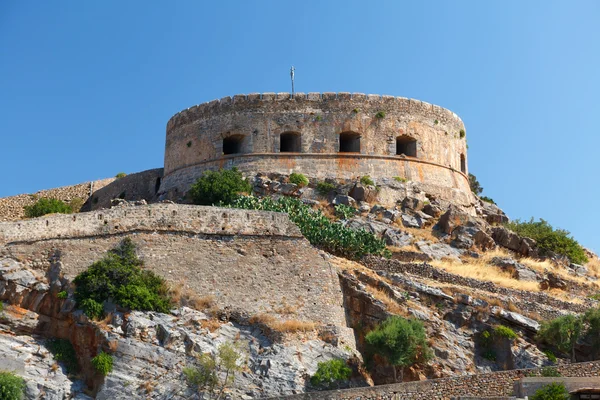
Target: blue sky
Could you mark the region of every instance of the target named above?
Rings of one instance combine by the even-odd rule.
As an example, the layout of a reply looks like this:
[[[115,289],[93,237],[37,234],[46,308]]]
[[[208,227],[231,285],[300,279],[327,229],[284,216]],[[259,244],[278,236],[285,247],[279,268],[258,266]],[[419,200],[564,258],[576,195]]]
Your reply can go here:
[[[555,226],[569,230],[583,244],[600,252],[599,215],[592,207],[599,199],[600,99],[600,2],[596,1],[346,1],[184,1],[25,2],[8,0],[0,3],[0,112],[2,147],[0,197],[113,176],[119,171],[134,172],[162,166],[166,121],[175,113],[189,106],[236,93],[289,91],[289,66],[296,66],[296,89],[301,92],[346,91],[413,97],[448,108],[460,115],[467,128],[470,171],[478,177],[485,190],[512,218],[543,217]]]

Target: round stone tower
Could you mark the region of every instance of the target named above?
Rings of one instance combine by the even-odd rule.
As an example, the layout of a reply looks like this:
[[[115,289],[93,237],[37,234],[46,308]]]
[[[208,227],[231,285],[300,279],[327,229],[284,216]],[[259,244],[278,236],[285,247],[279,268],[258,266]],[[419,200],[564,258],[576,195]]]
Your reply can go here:
[[[343,93],[297,93],[293,97],[288,93],[264,93],[227,97],[192,107],[173,116],[167,124],[164,175],[161,187],[161,193],[183,194],[204,171],[236,167],[246,174],[269,172],[288,174],[292,172],[302,173],[313,179],[350,179],[368,175],[376,181],[383,178],[420,182],[427,191],[445,199],[468,203],[471,198],[467,172],[467,148],[464,124],[456,114],[440,107],[417,100],[400,97]]]

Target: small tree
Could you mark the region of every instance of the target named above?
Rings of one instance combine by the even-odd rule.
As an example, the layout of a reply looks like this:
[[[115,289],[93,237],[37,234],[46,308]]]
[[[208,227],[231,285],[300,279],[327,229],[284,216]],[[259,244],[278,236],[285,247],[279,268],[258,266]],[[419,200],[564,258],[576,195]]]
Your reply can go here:
[[[56,213],[70,214],[73,211],[71,206],[60,200],[56,199],[44,198],[40,198],[37,202],[30,206],[25,206],[24,209],[25,216],[28,218],[34,218],[49,214]]]
[[[600,356],[600,308],[587,310],[583,317],[584,331],[585,331],[584,336],[587,341],[591,344],[593,360],[598,359],[598,356]]]
[[[566,315],[543,323],[538,333],[538,337],[548,343],[555,346],[559,350],[570,355],[573,362],[575,361],[575,345],[581,336],[583,329],[583,324],[581,319],[573,315]]]
[[[246,362],[246,354],[242,347],[243,342],[229,342],[219,345],[216,356],[212,354],[203,354],[197,357],[197,361],[195,365],[184,368],[183,373],[188,384],[191,387],[200,395],[209,396],[206,398],[218,400],[222,398],[225,390],[228,386],[234,382],[235,374],[243,369]]]
[[[211,205],[220,203],[229,204],[242,193],[250,193],[252,188],[250,184],[236,168],[229,170],[207,171],[193,184],[189,191],[189,194],[194,204],[203,205]]]
[[[397,381],[396,370],[396,366],[404,367],[409,366],[417,362],[427,361],[432,355],[426,341],[426,335],[423,325],[420,321],[412,319],[407,319],[397,316],[393,316],[388,318],[376,328],[367,334],[365,339],[374,353],[378,354],[386,359],[390,364],[394,366],[394,381]]]
[[[469,173],[469,180],[470,188],[473,193],[477,195],[480,195],[483,191],[483,189],[477,179],[476,176],[471,173]]]
[[[113,357],[109,354],[101,352],[91,360],[92,364],[97,372],[103,376],[108,375],[113,369]]]
[[[570,394],[566,388],[563,383],[559,383],[553,382],[552,384],[546,385],[541,388],[537,390],[533,396],[531,396],[530,400],[567,400],[571,398]]]

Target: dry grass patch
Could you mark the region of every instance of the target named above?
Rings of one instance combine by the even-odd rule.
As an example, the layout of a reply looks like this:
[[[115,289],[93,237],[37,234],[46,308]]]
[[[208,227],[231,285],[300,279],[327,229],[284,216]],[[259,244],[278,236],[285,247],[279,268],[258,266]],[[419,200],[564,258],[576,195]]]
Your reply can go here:
[[[169,294],[173,302],[180,305],[192,308],[199,311],[212,310],[216,305],[215,297],[212,295],[200,296],[195,292],[188,288],[186,288],[183,282],[182,282],[169,285]]]
[[[600,278],[600,259],[593,257],[595,258],[590,258],[589,262],[586,265],[589,270],[590,274],[591,275]]]
[[[211,333],[217,330],[221,327],[221,322],[215,319],[209,319],[200,321],[201,328],[209,330]]]
[[[417,241],[421,239],[436,243],[439,241],[439,232],[435,230],[430,227],[420,228],[412,228],[403,226],[400,221],[397,225],[400,230],[409,233],[416,238],[414,241]]]
[[[252,324],[261,324],[265,325],[274,331],[282,333],[309,332],[315,330],[316,324],[308,321],[290,320],[281,321],[271,315],[264,313],[260,313],[252,316],[248,321]]]
[[[465,277],[476,279],[482,281],[490,281],[500,286],[508,288],[522,290],[538,292],[540,288],[537,282],[520,281],[513,278],[510,274],[505,272],[494,266],[489,265],[486,261],[485,257],[478,259],[471,259],[465,263],[459,263],[455,261],[446,259],[442,260],[434,260],[429,263],[448,272]]]

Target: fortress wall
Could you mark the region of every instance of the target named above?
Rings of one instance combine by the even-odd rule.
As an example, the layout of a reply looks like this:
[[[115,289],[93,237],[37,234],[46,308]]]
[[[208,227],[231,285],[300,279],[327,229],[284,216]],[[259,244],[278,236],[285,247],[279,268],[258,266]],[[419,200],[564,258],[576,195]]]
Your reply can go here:
[[[153,205],[130,207],[119,207],[107,210],[65,215],[52,215],[16,222],[8,222],[0,223],[0,243],[33,242],[57,238],[85,238],[134,232],[157,232],[161,231],[191,234],[228,236],[283,236],[297,238],[302,238],[300,231],[288,218],[286,214],[271,212],[261,212],[212,207],[168,204],[153,204]]]
[[[508,398],[513,395],[513,391],[517,380],[531,374],[540,374],[541,368],[533,369],[514,370],[427,380],[386,385],[372,387],[330,391],[312,392],[282,397],[289,400],[371,400],[390,399],[399,400],[403,399],[420,400],[447,400],[464,396],[471,396],[485,398],[499,397]],[[600,361],[559,365],[556,368],[562,377],[600,377]]]
[[[69,203],[74,199],[78,198],[85,202],[88,198],[91,190],[95,191],[109,184],[115,180],[114,178],[108,178],[91,182],[39,191],[33,194],[23,194],[15,196],[0,198],[0,221],[15,221],[24,218],[24,212],[23,207],[32,205],[40,198],[52,198],[61,200]]]
[[[102,257],[125,237],[130,237],[136,244],[140,258],[144,260],[145,266],[175,285],[190,289],[200,297],[212,295],[221,309],[242,313],[249,316],[263,311],[283,319],[305,320],[342,327],[346,326],[340,286],[336,272],[301,235],[297,227],[290,222],[286,214],[183,205],[157,204],[148,206],[125,207],[79,214],[73,219],[73,215],[59,215],[13,223],[0,223],[0,245],[5,242],[4,253],[19,260],[29,267],[45,271],[49,268],[51,258],[59,253],[62,273],[71,279]],[[286,304],[294,311],[290,314],[283,308]]]
[[[145,200],[149,202],[156,200],[156,195],[160,186],[163,174],[163,168],[158,168],[130,174],[122,178],[116,179],[109,184],[95,191],[93,195],[87,201],[81,211],[97,210],[103,208],[110,208],[112,200],[116,198],[120,198],[129,201]]]
[[[399,177],[414,181],[423,183],[423,188],[430,194],[467,206],[473,203],[467,176],[456,170],[426,162],[421,162],[409,159],[400,160],[387,156],[357,156],[322,154],[309,154],[301,155],[279,153],[281,154],[255,154],[227,156],[221,160],[205,162],[179,170],[171,174],[168,180],[164,181],[161,191],[165,192],[174,191],[181,193],[186,191],[205,170],[216,170],[223,168],[237,167],[247,176],[253,176],[258,172],[288,174],[295,172],[302,173],[313,179],[322,180],[327,178],[348,179],[354,179],[359,176],[370,175],[377,183],[377,178],[388,178]]]
[[[228,97],[193,107],[175,115],[167,125],[164,187],[175,186],[171,181],[172,175],[178,171],[215,162],[228,163],[223,156],[223,137],[241,136],[241,153],[264,156],[265,153],[280,154],[280,134],[286,132],[299,132],[301,136],[301,147],[295,158],[308,157],[304,173],[311,175],[308,170],[314,154],[339,156],[340,132],[354,132],[361,135],[360,153],[345,153],[343,159],[352,156],[381,156],[390,157],[387,168],[383,171],[389,177],[395,160],[402,160],[396,153],[396,137],[407,136],[417,141],[417,159],[461,171],[461,153],[466,157],[466,139],[460,137],[460,131],[465,129],[462,121],[453,113],[437,106],[411,99],[386,96],[342,93],[320,93],[296,94],[292,99],[289,93],[272,94],[264,93]],[[286,169],[290,158],[270,158],[272,168]],[[368,163],[361,163],[355,171],[354,176],[370,174]],[[334,165],[330,173],[344,175],[344,166]],[[238,165],[251,159],[235,159]],[[317,164],[311,170],[318,171],[323,165]],[[379,112],[386,113],[383,118],[376,117]]]

